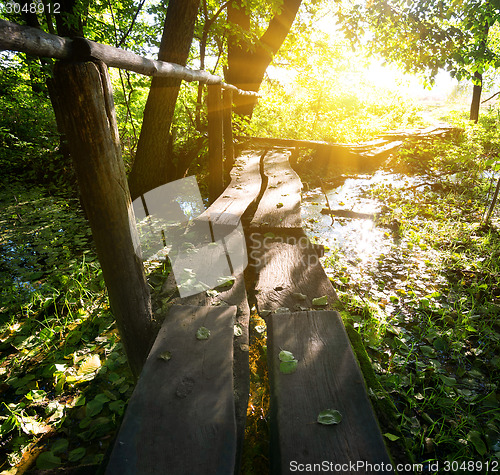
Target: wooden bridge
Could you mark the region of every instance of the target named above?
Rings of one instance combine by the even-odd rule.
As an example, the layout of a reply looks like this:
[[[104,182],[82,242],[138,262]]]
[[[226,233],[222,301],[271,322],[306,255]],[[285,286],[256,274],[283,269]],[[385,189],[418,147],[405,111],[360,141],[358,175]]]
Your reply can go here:
[[[231,149],[231,129],[223,126],[221,87],[243,94],[217,77],[166,63],[150,61],[123,51],[83,40],[68,40],[0,20],[0,48],[80,62],[60,65],[55,73],[67,111],[67,131],[72,155],[114,313],[133,369],[142,367],[141,355],[149,352],[127,410],[106,469],[107,474],[238,474],[249,393],[249,295],[255,296],[258,311],[266,320],[268,331],[268,362],[271,392],[271,473],[285,473],[329,467],[330,471],[340,473],[393,473],[390,460],[367,394],[365,384],[339,314],[334,309],[337,296],[320,263],[321,247],[310,243],[301,227],[300,204],[301,180],[289,164],[290,145],[248,148],[235,157],[229,185],[213,202],[207,213],[243,222],[249,259],[245,272],[235,276],[233,286],[216,294],[204,292],[179,300],[172,307],[152,345],[142,336],[151,332],[149,295],[142,266],[134,252],[137,236],[117,134],[111,87],[106,68],[98,59],[113,66],[130,68],[145,74],[168,75],[206,82],[215,102],[208,120],[217,122],[216,127],[209,127],[211,151],[212,194],[223,183],[222,130],[226,130],[226,150]],[[343,416],[339,424],[325,425],[317,423],[318,414],[327,409],[337,410]],[[289,351],[297,361],[296,370],[287,375],[280,370],[280,351]],[[210,330],[210,338],[199,340],[195,335],[200,326]],[[91,121],[98,136],[78,126]],[[242,330],[236,336],[235,325]]]
[[[166,318],[147,361],[129,405],[108,466],[108,473],[145,473],[226,474],[236,472],[244,433],[249,385],[248,352],[249,307],[247,293],[255,294],[259,313],[265,316],[268,329],[268,361],[271,389],[271,473],[289,473],[298,464],[321,464],[324,460],[344,469],[340,473],[371,473],[370,466],[389,467],[390,461],[367,395],[365,385],[339,314],[333,310],[337,296],[319,261],[321,249],[309,242],[301,227],[300,204],[301,181],[289,163],[290,150],[276,147],[271,149],[246,150],[236,160],[231,183],[206,213],[241,218],[244,222],[250,260],[246,275],[238,274],[232,288],[211,297],[205,292],[177,301]],[[340,424],[333,426],[320,425],[316,421],[319,413],[326,409],[336,409],[344,416]],[[298,361],[297,370],[291,374],[280,373],[280,350],[290,351]],[[210,329],[211,335],[207,341],[198,341],[195,336],[197,329],[202,326]],[[234,336],[233,329],[235,324],[244,331],[241,336]],[[360,470],[345,469],[351,463],[359,463]],[[313,305],[322,297],[326,297],[326,305]],[[165,362],[160,355],[169,351],[170,360]],[[379,473],[393,473],[388,469]]]

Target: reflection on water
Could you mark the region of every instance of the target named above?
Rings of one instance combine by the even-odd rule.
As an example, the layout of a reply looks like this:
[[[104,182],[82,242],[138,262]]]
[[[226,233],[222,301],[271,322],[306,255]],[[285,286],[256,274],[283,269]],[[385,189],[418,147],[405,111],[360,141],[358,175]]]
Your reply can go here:
[[[306,232],[311,239],[315,239],[333,249],[338,249],[351,261],[359,263],[374,259],[388,251],[393,243],[392,237],[386,228],[376,226],[374,221],[370,219],[357,219],[334,217],[332,223],[332,216],[321,214],[321,210],[327,207],[325,196],[320,187],[302,194],[302,218]],[[342,186],[326,190],[331,209],[342,209],[362,213],[377,213],[381,211],[380,201],[366,197],[366,193],[373,184],[390,183],[394,186],[402,186],[408,182],[408,176],[392,174],[378,170],[374,175],[360,175],[355,178],[347,178]]]

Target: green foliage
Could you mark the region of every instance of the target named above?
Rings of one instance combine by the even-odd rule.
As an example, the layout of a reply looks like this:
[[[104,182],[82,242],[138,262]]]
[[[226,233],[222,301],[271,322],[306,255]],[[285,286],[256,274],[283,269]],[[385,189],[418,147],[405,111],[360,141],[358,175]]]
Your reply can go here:
[[[46,91],[42,93],[34,93],[30,85],[29,72],[26,64],[3,54],[0,60],[4,69],[0,81],[0,108],[2,112],[0,119],[0,165],[3,177],[8,177],[12,180],[20,177],[41,183],[51,183],[56,187],[72,182],[73,176],[71,162],[59,152],[59,139],[53,111]]]
[[[269,79],[265,81],[261,90],[262,97],[259,101],[252,118],[251,131],[254,135],[312,140],[322,140],[336,142],[353,142],[371,138],[385,130],[398,127],[402,128],[413,126],[419,122],[418,107],[411,101],[389,90],[374,87],[361,66],[362,60],[352,53],[346,52],[346,42],[336,42],[325,35],[313,30],[300,41],[292,35],[284,47],[284,55],[276,58],[274,63],[276,79]]]
[[[500,68],[500,52],[489,36],[489,32],[499,20],[499,6],[497,1],[472,0],[423,1],[409,2],[402,0],[377,0],[364,3],[338,2],[338,18],[346,37],[356,44],[365,46],[368,54],[378,54],[388,61],[395,63],[406,71],[414,73],[424,73],[432,81],[440,69],[446,69],[458,79],[472,79],[475,73],[483,74],[490,68]],[[365,36],[366,31],[370,31],[369,42]]]
[[[26,451],[39,449],[38,441],[44,432],[51,435],[45,451],[37,457],[37,468],[46,469],[69,464],[99,464],[110,441],[109,435],[118,427],[133,385],[132,379],[107,301],[101,270],[90,241],[90,230],[78,207],[78,201],[64,196],[46,196],[41,188],[25,188],[18,184],[0,192],[2,238],[0,245],[0,372],[2,379],[2,404],[0,408],[0,433],[3,451],[0,461],[2,468],[16,465]]]

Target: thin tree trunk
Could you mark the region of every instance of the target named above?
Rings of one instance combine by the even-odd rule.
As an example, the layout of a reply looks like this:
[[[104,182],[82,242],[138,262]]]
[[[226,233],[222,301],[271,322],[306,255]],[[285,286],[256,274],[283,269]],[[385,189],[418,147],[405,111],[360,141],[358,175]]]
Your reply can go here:
[[[267,29],[260,39],[257,45],[252,48],[238,41],[234,35],[229,37],[228,46],[228,68],[226,72],[226,81],[244,90],[258,91],[262,82],[266,70],[288,34],[301,4],[301,0],[284,0],[281,13],[272,18]],[[230,3],[227,7],[228,21],[235,24],[245,31],[250,31],[250,17],[240,1]],[[250,96],[234,96],[235,112],[240,115],[251,115],[258,99]]]
[[[496,188],[489,209],[485,218],[485,224],[488,224],[491,218],[498,196],[500,189],[500,177],[499,179],[496,186]]]
[[[169,134],[174,115],[175,107],[181,81],[177,79],[154,77],[144,112],[143,122],[136,155],[129,178],[129,184],[132,200],[143,194],[168,182],[172,177],[172,155],[168,153]],[[159,60],[171,62],[185,66],[187,61],[192,40],[200,0],[170,0],[168,6],[164,29],[159,52]]]
[[[220,85],[208,85],[207,88],[208,93],[207,97],[208,119],[209,158],[209,200],[212,204],[222,192],[224,179],[223,160],[223,110],[222,91]]]
[[[227,184],[231,181],[230,173],[234,165],[235,155],[232,128],[232,113],[233,95],[231,90],[225,89],[223,91],[223,125],[224,147],[224,154],[225,158],[224,165],[224,174]]]
[[[479,112],[481,101],[480,102],[482,90],[482,76],[479,72],[475,72],[474,77],[477,83],[473,87],[473,94],[470,111],[470,120],[471,120],[477,123],[479,118]]]

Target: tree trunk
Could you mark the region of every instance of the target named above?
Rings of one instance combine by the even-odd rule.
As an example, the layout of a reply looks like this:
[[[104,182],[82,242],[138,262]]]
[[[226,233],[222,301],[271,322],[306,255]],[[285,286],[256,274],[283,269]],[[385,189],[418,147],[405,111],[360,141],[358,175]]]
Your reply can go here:
[[[59,102],[64,108],[65,128],[78,181],[108,291],[110,305],[117,323],[130,366],[135,376],[139,374],[148,354],[154,335],[149,289],[144,273],[134,215],[122,158],[110,80],[104,63],[58,63],[54,70],[55,82],[60,95]]]
[[[301,0],[284,0],[281,13],[272,18],[267,29],[258,42],[253,48],[238,41],[234,35],[228,37],[228,67],[226,73],[226,81],[244,90],[258,91],[262,82],[266,70],[288,34],[301,4]],[[241,0],[229,3],[227,9],[228,21],[236,25],[245,31],[250,31],[250,17],[243,6]],[[235,113],[250,116],[256,104],[257,98],[249,96],[235,96]]]
[[[474,83],[473,89],[473,93],[470,111],[470,120],[471,120],[477,123],[479,116],[480,103],[482,88],[482,76],[479,72],[474,72],[474,77],[477,83],[478,84]]]
[[[223,163],[223,110],[222,91],[220,85],[207,85],[208,128],[209,150],[209,200],[212,204],[223,191],[224,178]]]
[[[234,165],[235,157],[234,146],[234,142],[232,130],[232,113],[233,95],[231,90],[225,89],[223,91],[223,126],[224,148],[224,175],[227,184],[231,181],[230,173]]]
[[[132,200],[143,194],[168,182],[172,177],[172,156],[167,153],[170,129],[174,114],[175,106],[181,81],[177,79],[154,77],[144,112],[143,122],[135,159],[129,178],[129,184]],[[186,65],[193,36],[195,23],[199,6],[200,0],[170,0],[168,6],[159,53],[159,60],[171,62],[182,65]]]

